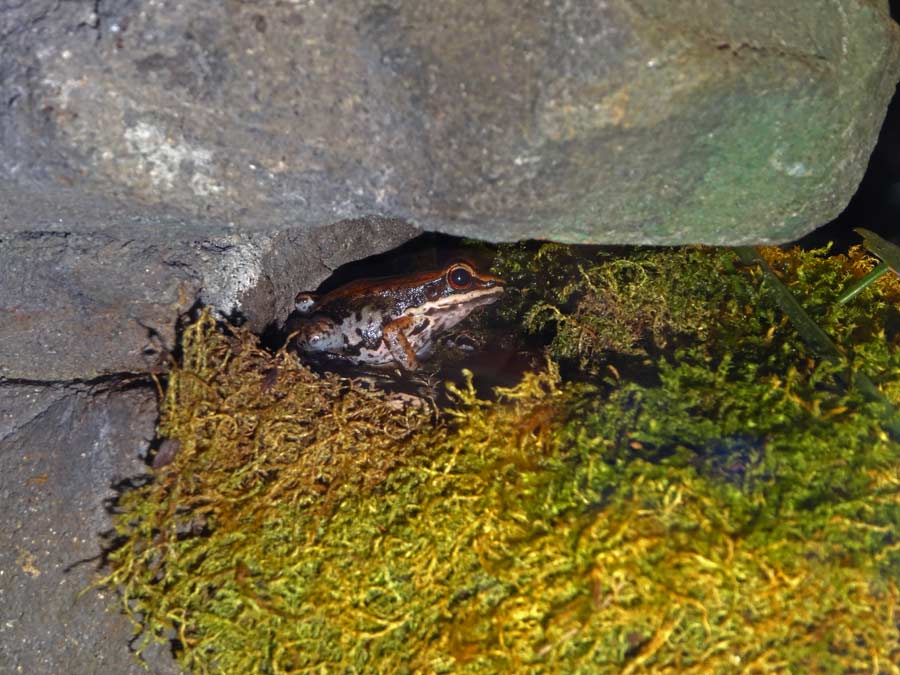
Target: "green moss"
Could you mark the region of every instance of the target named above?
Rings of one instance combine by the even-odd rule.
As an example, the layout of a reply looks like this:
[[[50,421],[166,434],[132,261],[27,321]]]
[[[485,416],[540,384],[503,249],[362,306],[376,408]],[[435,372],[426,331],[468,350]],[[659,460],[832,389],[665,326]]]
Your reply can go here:
[[[532,327],[557,330],[550,353],[609,377],[589,383],[564,383],[554,360],[490,402],[481,400],[470,383],[452,389],[453,407],[436,418],[428,409],[404,407],[353,382],[313,375],[287,354],[267,355],[244,332],[221,333],[207,316],[185,334],[183,363],[172,372],[164,400],[161,433],[180,442],[180,452],[146,485],[122,496],[110,584],[122,589],[123,604],[146,639],[178,635],[180,664],[193,672],[680,673],[898,673],[900,603],[900,453],[881,427],[880,409],[833,380],[844,364],[814,360],[770,302],[756,275],[740,270],[729,253],[702,250],[635,252],[626,259],[586,258],[558,246],[537,251],[514,249],[502,264],[524,291],[504,308],[508,319],[531,314],[540,302],[558,309],[549,325],[536,313]],[[900,296],[894,280],[880,280],[844,309],[828,304],[847,281],[866,272],[872,262],[857,251],[846,257],[771,250],[766,256],[837,338],[853,342],[848,362],[872,368],[885,396],[900,403],[900,350],[892,321]],[[653,380],[639,382],[616,376],[612,346],[574,340],[605,306],[613,317],[630,308],[636,329],[622,343],[653,365]],[[552,258],[551,279],[528,280]]]
[[[698,348],[713,361],[725,354],[779,372],[801,364],[810,351],[762,284],[759,272],[739,269],[737,256],[728,249],[691,248],[646,250],[639,249],[583,255],[558,244],[545,244],[536,250],[522,245],[505,248],[495,268],[521,290],[503,301],[503,319],[533,332],[549,331],[550,353],[556,360],[572,361],[594,373],[604,372],[608,364],[623,355],[669,356],[679,347]],[[871,269],[877,261],[857,246],[845,256],[830,256],[827,249],[805,252],[795,249],[789,252],[772,247],[762,251],[788,285],[801,289],[800,300],[838,344],[844,345],[851,360],[860,349],[884,352],[892,348],[875,334],[887,329],[893,332],[888,341],[896,341],[900,318],[900,284],[893,275],[878,280],[860,301],[843,305],[836,301],[844,288]],[[879,369],[878,355],[866,354],[866,365]]]
[[[522,325],[533,333],[551,332],[549,351],[555,359],[575,362],[579,368],[595,374],[605,371],[611,357],[655,355],[683,344],[710,343],[710,350],[748,349],[749,334],[766,336],[758,327],[774,318],[771,311],[760,303],[760,292],[755,284],[748,284],[746,275],[735,269],[736,256],[728,250],[693,248],[663,250],[629,249],[622,251],[601,251],[593,255],[574,255],[569,248],[547,243],[535,251],[523,246],[505,248],[496,266],[497,272],[524,290],[505,299],[501,315],[513,325]],[[751,320],[752,328],[735,335],[734,328]]]

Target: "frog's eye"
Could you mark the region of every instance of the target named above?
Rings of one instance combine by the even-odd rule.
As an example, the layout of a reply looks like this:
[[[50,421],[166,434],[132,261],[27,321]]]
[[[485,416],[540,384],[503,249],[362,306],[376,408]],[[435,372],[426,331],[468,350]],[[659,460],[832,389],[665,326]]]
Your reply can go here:
[[[310,314],[318,298],[316,294],[304,292],[299,292],[295,298],[295,309],[302,314]]]
[[[455,290],[462,290],[468,287],[472,282],[472,273],[466,266],[460,265],[450,268],[448,275],[448,279],[451,287]]]

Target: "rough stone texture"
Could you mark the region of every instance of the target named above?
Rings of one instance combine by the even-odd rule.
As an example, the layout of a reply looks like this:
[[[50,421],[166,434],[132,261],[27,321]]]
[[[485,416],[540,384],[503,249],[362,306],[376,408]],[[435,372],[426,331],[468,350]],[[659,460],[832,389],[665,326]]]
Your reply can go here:
[[[130,626],[97,595],[75,596],[94,576],[93,558],[109,522],[104,506],[113,482],[139,473],[156,414],[151,388],[128,388],[129,374],[157,370],[175,339],[175,317],[199,301],[246,320],[259,331],[286,318],[296,291],[313,289],[338,265],[400,245],[423,228],[500,240],[534,237],[595,243],[749,243],[794,238],[833,217],[846,203],[861,177],[900,67],[900,39],[883,0],[609,0],[597,2],[286,0],[0,0],[0,509],[7,516],[0,537],[0,671],[31,673],[139,673],[127,650]],[[151,673],[175,672],[165,649],[151,655]]]
[[[884,0],[614,0],[570,3],[366,1],[362,0],[185,2],[173,0],[9,0],[0,15],[0,172],[21,185],[54,192],[67,188],[121,197],[194,219],[267,232],[281,225],[318,225],[372,214],[403,219],[424,228],[501,240],[534,237],[601,243],[747,243],[794,238],[831,219],[845,205],[859,182],[898,75],[900,40]]]
[[[52,381],[86,379],[117,373],[155,370],[164,364],[164,353],[174,345],[176,317],[199,300],[225,313],[242,315],[257,332],[284,319],[292,308],[297,290],[313,289],[340,264],[394,247],[410,238],[417,231],[401,223],[374,220],[342,222],[329,227],[249,233],[207,231],[203,238],[189,238],[179,223],[168,229],[148,218],[143,219],[149,234],[139,235],[115,224],[91,233],[68,221],[50,231],[36,227],[27,232],[0,233],[0,378]]]
[[[0,532],[0,673],[65,673],[138,675],[146,672],[128,650],[132,631],[129,620],[117,611],[112,597],[92,591],[78,596],[96,578],[101,542],[99,534],[111,528],[105,501],[114,496],[112,484],[147,471],[140,458],[152,436],[156,415],[154,393],[150,386],[114,391],[88,386],[0,385],[0,498],[5,520]],[[147,653],[151,673],[165,675],[179,672],[166,648],[153,648]]]

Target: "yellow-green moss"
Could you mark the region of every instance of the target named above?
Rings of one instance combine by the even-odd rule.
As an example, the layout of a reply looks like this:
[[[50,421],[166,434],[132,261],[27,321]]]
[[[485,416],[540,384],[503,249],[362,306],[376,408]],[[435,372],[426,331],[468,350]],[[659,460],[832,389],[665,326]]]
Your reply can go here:
[[[670,350],[653,357],[653,381],[637,383],[609,373],[604,382],[564,384],[553,361],[491,402],[481,400],[469,383],[453,390],[454,405],[436,423],[430,410],[404,407],[350,382],[314,375],[286,354],[268,355],[245,332],[221,333],[206,316],[185,333],[183,364],[172,372],[163,403],[161,434],[180,441],[180,452],[146,485],[122,496],[112,576],[144,637],[178,637],[180,663],[193,672],[508,673],[898,673],[900,602],[900,452],[881,427],[880,408],[833,381],[842,364],[815,361],[766,298],[757,278],[737,268],[725,252],[677,252],[692,265],[683,297],[666,299],[666,312],[646,312],[640,340],[667,340]],[[827,307],[844,280],[864,273],[869,260],[771,251],[768,258],[825,318],[823,324],[853,344],[852,363],[867,362],[886,397],[900,404],[900,351],[892,321],[900,297],[892,281],[868,290],[846,311]],[[624,273],[639,284],[609,292],[620,303],[653,297],[676,268],[657,251],[628,264],[602,261],[603,273],[579,261],[588,279],[557,307],[562,315],[575,316],[579,298]],[[602,373],[602,350],[590,348],[570,354]],[[701,280],[708,269],[719,270],[715,291],[705,295]]]
[[[495,268],[499,275],[510,278],[516,287],[501,303],[503,319],[534,332],[550,332],[550,353],[559,360],[576,362],[580,370],[595,374],[604,372],[607,364],[625,355],[670,356],[678,346],[702,350],[711,359],[726,354],[780,371],[801,361],[809,351],[761,285],[758,272],[739,269],[737,257],[731,250],[689,247],[678,249],[632,249],[586,253],[556,244],[545,244],[537,248],[514,244],[502,250]],[[838,343],[846,346],[852,358],[855,346],[865,347],[876,343],[873,332],[888,327],[895,342],[900,319],[900,281],[893,273],[880,279],[853,302],[842,306],[836,302],[841,291],[876,265],[877,260],[856,246],[845,255],[829,255],[827,248],[813,251],[770,247],[760,250],[789,286],[798,288],[801,302]]]
[[[545,331],[551,324],[555,331],[549,350],[558,359],[577,359],[579,366],[596,372],[609,354],[644,355],[668,348],[683,340],[704,341],[719,333],[723,324],[735,323],[744,318],[746,306],[756,303],[756,290],[734,269],[735,255],[728,250],[689,248],[664,250],[630,249],[615,252],[603,251],[591,254],[555,244],[543,244],[536,251],[525,245],[514,245],[503,249],[495,266],[496,272],[519,286],[502,301],[503,318],[534,332]]]

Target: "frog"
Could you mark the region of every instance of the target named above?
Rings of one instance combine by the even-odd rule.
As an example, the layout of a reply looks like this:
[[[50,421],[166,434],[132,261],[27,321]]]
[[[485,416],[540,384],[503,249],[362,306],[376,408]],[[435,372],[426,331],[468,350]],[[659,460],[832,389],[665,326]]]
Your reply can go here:
[[[420,369],[420,362],[433,354],[437,338],[464,320],[476,309],[496,302],[504,291],[505,282],[499,277],[480,271],[470,261],[455,261],[440,269],[393,277],[369,278],[356,280],[322,295],[306,292],[299,292],[295,299],[295,309],[285,326],[290,347],[298,352],[323,356],[359,366],[384,367],[399,366],[401,370],[411,372]]]

